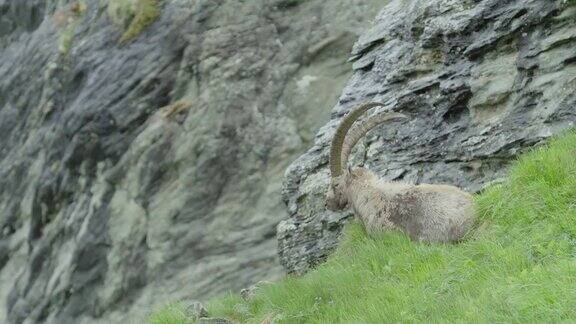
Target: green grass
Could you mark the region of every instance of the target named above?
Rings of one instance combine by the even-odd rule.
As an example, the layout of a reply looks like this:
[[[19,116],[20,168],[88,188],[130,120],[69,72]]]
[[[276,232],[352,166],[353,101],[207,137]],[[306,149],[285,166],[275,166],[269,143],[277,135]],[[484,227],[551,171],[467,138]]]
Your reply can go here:
[[[76,28],[79,22],[75,21],[70,23],[60,32],[58,39],[58,49],[60,53],[66,55],[70,50],[72,46],[75,34]]]
[[[278,323],[390,323],[394,322],[469,323],[495,323],[576,322],[576,161],[576,132],[571,132],[545,146],[538,148],[520,158],[511,169],[508,179],[505,183],[489,188],[476,198],[479,219],[477,227],[463,243],[451,245],[413,243],[401,233],[384,233],[375,238],[369,238],[359,224],[347,225],[341,245],[328,261],[303,277],[289,277],[276,284],[264,287],[252,301],[244,302],[235,294],[214,301],[207,307],[211,316],[225,317],[249,323],[260,323],[264,318],[275,317]]]
[[[135,15],[127,29],[122,36],[120,40],[121,43],[126,42],[138,36],[144,29],[150,25],[159,17],[160,13],[159,4],[160,0],[137,0],[135,8]]]
[[[107,9],[108,16],[113,23],[123,28],[127,28],[130,23],[134,17],[134,11],[135,0],[108,0]]]
[[[109,0],[108,7],[108,14],[112,21],[123,28],[126,28],[120,39],[119,43],[125,43],[137,37],[143,30],[154,22],[160,15],[160,4],[161,0]]]
[[[148,324],[188,324],[192,322],[186,315],[183,306],[179,303],[173,303],[165,306],[153,314],[148,320]]]
[[[58,36],[58,51],[63,55],[67,55],[72,47],[77,27],[79,25],[80,21],[83,16],[86,9],[86,4],[82,1],[76,1],[66,8],[58,11],[55,15],[55,21],[60,30]]]

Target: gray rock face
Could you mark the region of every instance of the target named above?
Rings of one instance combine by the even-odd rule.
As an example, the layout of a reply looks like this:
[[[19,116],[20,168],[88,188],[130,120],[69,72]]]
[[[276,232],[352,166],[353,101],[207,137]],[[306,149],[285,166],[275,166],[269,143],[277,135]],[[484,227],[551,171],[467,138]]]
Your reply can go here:
[[[508,164],[521,152],[572,126],[576,120],[576,8],[563,1],[523,0],[502,1],[420,0],[411,1],[395,0],[381,11],[374,26],[360,37],[352,52],[354,72],[332,113],[332,118],[317,134],[313,147],[293,163],[286,172],[283,195],[291,217],[278,225],[279,254],[282,263],[289,273],[303,273],[326,258],[335,245],[342,227],[350,213],[330,213],[324,209],[324,197],[329,179],[327,164],[330,139],[341,117],[352,107],[369,100],[387,103],[389,109],[409,115],[412,120],[400,127],[391,124],[377,128],[359,144],[351,164],[364,164],[387,180],[400,180],[412,183],[446,183],[460,186],[472,192],[481,189],[486,183],[504,176]]]
[[[275,226],[286,214],[281,198],[281,180],[285,167],[311,143],[315,128],[319,127],[349,76],[352,64],[345,63],[354,41],[384,3],[380,1],[199,0],[163,1],[160,17],[135,40],[121,45],[117,42],[124,31],[109,19],[105,1],[85,1],[87,10],[70,18],[73,1],[39,0],[0,0],[0,323],[118,323],[145,317],[154,307],[175,299],[204,299],[232,289],[236,291],[261,280],[278,278],[283,273],[276,254]]]

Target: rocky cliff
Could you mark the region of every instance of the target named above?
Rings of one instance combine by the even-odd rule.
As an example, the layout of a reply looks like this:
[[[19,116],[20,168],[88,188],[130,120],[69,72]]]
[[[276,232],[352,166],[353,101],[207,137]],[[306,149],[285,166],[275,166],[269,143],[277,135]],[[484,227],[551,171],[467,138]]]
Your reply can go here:
[[[231,289],[237,290],[259,280],[279,277],[283,273],[276,257],[275,225],[287,215],[280,197],[282,176],[288,163],[310,146],[316,129],[329,117],[329,111],[349,76],[352,64],[346,63],[353,43],[386,1],[208,0],[114,0],[108,1],[0,0],[0,323],[116,323],[145,316],[152,306],[180,298],[207,298]]]
[[[371,29],[362,35],[354,47],[351,58],[354,63],[354,71],[332,113],[332,117],[316,136],[313,147],[287,169],[283,195],[291,217],[278,226],[280,259],[289,273],[303,273],[326,257],[335,246],[341,229],[350,214],[327,212],[324,207],[324,195],[329,179],[327,164],[330,139],[341,117],[353,107],[367,100],[385,102],[390,110],[398,111],[410,116],[410,121],[400,124],[390,124],[376,129],[360,144],[351,163],[365,165],[387,180],[400,180],[412,183],[446,183],[460,186],[472,192],[479,190],[488,182],[503,177],[509,163],[521,152],[572,126],[576,120],[576,8],[573,2],[545,0],[417,0],[411,1],[395,0],[381,11]]]

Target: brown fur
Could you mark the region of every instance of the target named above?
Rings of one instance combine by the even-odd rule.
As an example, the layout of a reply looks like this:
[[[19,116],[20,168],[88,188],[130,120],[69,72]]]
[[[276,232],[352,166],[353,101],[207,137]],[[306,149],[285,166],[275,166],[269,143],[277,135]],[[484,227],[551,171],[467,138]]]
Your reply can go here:
[[[384,230],[401,230],[410,236],[412,240],[431,242],[451,242],[460,240],[470,229],[474,221],[474,212],[472,196],[453,186],[424,184],[418,185],[412,185],[399,182],[383,182],[369,170],[362,168],[356,168],[351,171],[346,171],[332,184],[327,196],[327,208],[331,210],[342,210],[348,206],[353,209],[355,214],[363,224],[369,233]]]

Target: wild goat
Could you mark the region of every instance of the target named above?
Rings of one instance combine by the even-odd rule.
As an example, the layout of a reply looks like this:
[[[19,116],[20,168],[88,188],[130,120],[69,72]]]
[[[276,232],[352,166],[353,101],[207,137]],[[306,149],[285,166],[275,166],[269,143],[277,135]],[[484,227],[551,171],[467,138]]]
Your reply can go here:
[[[357,119],[371,108],[384,105],[377,103],[367,103],[356,108],[344,117],[332,140],[330,155],[331,184],[326,197],[326,207],[333,211],[342,210],[350,206],[359,220],[363,223],[368,233],[373,233],[380,230],[396,229],[404,232],[413,240],[431,242],[451,242],[460,240],[469,230],[474,222],[475,216],[472,196],[454,186],[425,184],[415,185],[398,182],[383,182],[372,172],[364,168],[347,168],[348,157],[355,144],[370,130],[379,124],[388,121],[406,119],[405,115],[392,112],[377,114],[349,130]]]

